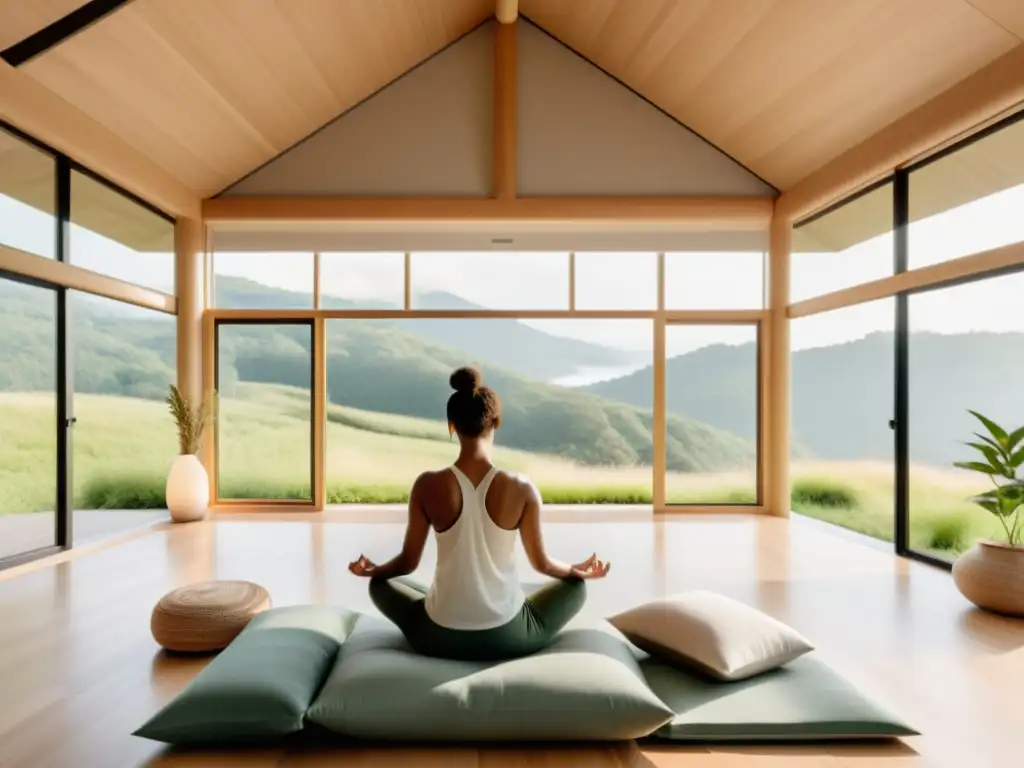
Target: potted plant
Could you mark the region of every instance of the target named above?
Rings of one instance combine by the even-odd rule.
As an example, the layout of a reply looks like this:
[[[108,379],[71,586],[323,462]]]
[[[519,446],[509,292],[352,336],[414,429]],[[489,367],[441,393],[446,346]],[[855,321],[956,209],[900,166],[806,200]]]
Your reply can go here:
[[[989,435],[975,434],[981,441],[966,443],[979,452],[983,460],[956,462],[955,466],[987,475],[993,488],[969,499],[995,516],[1005,532],[1005,541],[979,541],[953,565],[953,579],[962,594],[979,607],[1002,614],[1024,617],[1024,548],[1021,544],[1024,528],[1020,513],[1024,503],[1024,480],[1017,478],[1017,471],[1024,463],[1024,426],[1010,432],[976,411],[968,411],[984,425]]]
[[[179,453],[172,465],[167,480],[165,494],[167,507],[174,522],[189,522],[199,520],[204,517],[209,504],[209,480],[207,472],[197,456],[205,428],[212,418],[215,393],[211,392],[199,403],[194,405],[189,397],[183,396],[176,386],[171,385],[169,395],[166,400],[178,431]]]

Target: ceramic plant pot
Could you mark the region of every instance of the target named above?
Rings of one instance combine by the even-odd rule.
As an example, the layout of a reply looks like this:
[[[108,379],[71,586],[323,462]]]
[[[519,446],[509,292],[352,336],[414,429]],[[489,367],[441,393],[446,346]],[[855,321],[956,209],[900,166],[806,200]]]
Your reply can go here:
[[[172,520],[179,523],[196,521],[204,518],[209,504],[209,475],[196,455],[178,455],[172,466],[166,483],[166,503]]]
[[[955,585],[965,597],[980,608],[1005,615],[1024,617],[1024,547],[1012,547],[1004,543],[989,541],[979,541],[974,547],[965,553],[955,562],[952,572]]]

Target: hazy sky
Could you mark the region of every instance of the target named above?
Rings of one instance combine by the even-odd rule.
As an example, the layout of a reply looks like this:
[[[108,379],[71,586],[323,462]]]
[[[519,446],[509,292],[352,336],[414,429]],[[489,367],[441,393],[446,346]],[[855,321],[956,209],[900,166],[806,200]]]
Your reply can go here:
[[[412,256],[413,294],[444,290],[490,309],[566,309],[568,305],[568,257],[566,253],[425,253]],[[1024,189],[1024,184],[910,225],[910,267],[924,266],[1024,239]],[[753,308],[759,306],[763,290],[763,256],[759,253],[686,253],[666,256],[666,306],[670,308]],[[1013,275],[911,298],[911,328],[944,332],[1024,330],[1024,314],[1019,309],[1024,290],[1024,275]],[[575,264],[578,309],[648,309],[656,306],[656,255],[648,253],[580,253]],[[794,301],[892,274],[891,232],[837,254],[794,254],[792,299]],[[403,259],[400,253],[348,253],[322,255],[322,291],[354,300],[388,301],[400,306],[403,294]],[[72,263],[166,292],[173,284],[173,265],[169,254],[138,254],[114,241],[72,225]],[[794,321],[791,340],[795,349],[850,341],[876,330],[892,330],[894,301],[888,299]],[[215,259],[216,273],[250,278],[270,286],[306,292],[313,288],[312,254],[220,254]],[[53,228],[50,216],[0,195],[0,242],[45,256],[53,257]],[[608,321],[530,321],[531,325],[552,333],[633,349],[651,349],[651,324],[647,321]],[[670,356],[716,342],[743,343],[753,338],[750,328],[718,326],[676,329],[669,336]]]

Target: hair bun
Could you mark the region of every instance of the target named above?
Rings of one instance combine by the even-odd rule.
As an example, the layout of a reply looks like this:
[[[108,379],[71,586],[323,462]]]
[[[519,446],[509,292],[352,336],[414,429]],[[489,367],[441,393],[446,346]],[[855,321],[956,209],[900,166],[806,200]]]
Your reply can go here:
[[[450,377],[450,384],[453,389],[458,392],[474,393],[479,389],[483,379],[482,375],[479,370],[471,367],[462,367],[453,372]]]

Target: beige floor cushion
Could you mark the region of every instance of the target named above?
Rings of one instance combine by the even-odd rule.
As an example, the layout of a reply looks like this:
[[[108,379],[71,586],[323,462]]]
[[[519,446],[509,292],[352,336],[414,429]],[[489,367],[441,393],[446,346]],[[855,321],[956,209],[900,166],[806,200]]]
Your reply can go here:
[[[246,581],[208,581],[189,585],[174,590],[163,597],[154,608],[151,618],[151,629],[154,639],[167,650],[186,652],[207,652],[223,649],[240,633],[257,614],[271,607],[270,595],[263,587]]]

